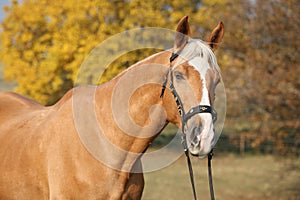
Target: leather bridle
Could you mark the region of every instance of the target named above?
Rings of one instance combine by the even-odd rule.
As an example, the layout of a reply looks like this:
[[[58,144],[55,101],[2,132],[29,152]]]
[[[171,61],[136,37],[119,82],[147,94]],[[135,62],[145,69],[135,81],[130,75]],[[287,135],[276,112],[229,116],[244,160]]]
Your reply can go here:
[[[194,179],[193,171],[188,149],[186,139],[185,126],[190,118],[191,118],[195,115],[201,113],[209,113],[213,116],[212,117],[214,123],[217,119],[217,114],[213,107],[212,107],[208,105],[199,105],[192,108],[186,113],[185,113],[183,105],[179,95],[178,94],[174,86],[173,81],[173,70],[171,64],[179,55],[180,51],[176,53],[172,53],[171,57],[170,58],[170,66],[168,71],[163,82],[162,89],[160,97],[162,98],[164,94],[167,84],[168,80],[170,79],[169,87],[173,95],[176,102],[179,113],[181,117],[181,122],[182,142],[187,160],[189,170],[191,185],[192,185],[194,200],[197,200],[196,193]],[[211,200],[214,200],[214,193],[212,179],[211,160],[213,155],[212,151],[207,155],[208,161],[208,166],[209,184]]]

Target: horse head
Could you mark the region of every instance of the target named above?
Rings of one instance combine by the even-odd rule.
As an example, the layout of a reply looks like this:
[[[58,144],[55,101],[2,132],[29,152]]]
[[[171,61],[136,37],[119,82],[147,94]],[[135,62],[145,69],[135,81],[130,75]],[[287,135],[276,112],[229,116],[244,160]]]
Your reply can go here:
[[[169,83],[170,88],[176,102],[180,115],[180,119],[176,124],[181,127],[184,134],[184,143],[186,143],[186,147],[190,152],[193,155],[202,157],[208,154],[215,144],[217,139],[214,132],[214,121],[216,117],[216,114],[213,108],[215,96],[215,89],[221,78],[220,71],[214,53],[222,39],[224,31],[224,27],[221,21],[212,32],[209,38],[206,42],[196,39],[189,38],[190,30],[188,21],[188,17],[184,17],[179,23],[176,31],[175,42],[172,55],[170,59],[170,67],[165,80],[164,87]],[[163,88],[162,96],[163,96],[164,88]]]

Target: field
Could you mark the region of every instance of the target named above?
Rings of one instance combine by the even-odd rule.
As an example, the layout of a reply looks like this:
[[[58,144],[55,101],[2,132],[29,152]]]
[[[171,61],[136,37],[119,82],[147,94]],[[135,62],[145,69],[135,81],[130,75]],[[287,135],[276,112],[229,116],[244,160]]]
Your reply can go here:
[[[275,200],[293,200],[300,199],[300,163],[299,159],[297,160],[277,158],[270,156],[260,156],[254,155],[242,157],[231,155],[217,156],[212,159],[215,195],[216,199],[227,200],[258,200],[262,199]],[[186,161],[184,156],[171,165],[161,170],[145,174],[145,188],[142,200],[156,200],[160,199],[169,200],[177,200],[193,199]],[[210,199],[209,192],[207,174],[207,159],[200,160],[193,157],[193,164],[195,176],[197,193],[198,199]]]

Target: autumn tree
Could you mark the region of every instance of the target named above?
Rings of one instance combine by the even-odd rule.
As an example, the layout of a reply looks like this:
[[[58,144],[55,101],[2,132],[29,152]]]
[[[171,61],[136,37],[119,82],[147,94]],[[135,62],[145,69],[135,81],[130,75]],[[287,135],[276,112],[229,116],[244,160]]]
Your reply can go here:
[[[299,122],[300,90],[299,78],[298,77],[300,70],[299,66],[300,62],[299,42],[300,20],[299,16],[300,10],[300,5],[298,1],[294,0],[286,0],[266,1],[262,0],[252,1],[241,1],[227,0],[222,3],[217,3],[212,1],[201,9],[199,15],[205,13],[209,16],[215,16],[202,19],[205,21],[215,21],[214,17],[217,18],[221,15],[225,24],[226,32],[221,48],[217,52],[219,56],[218,60],[221,65],[227,93],[227,107],[226,130],[234,140],[244,140],[249,146],[284,155],[292,154],[295,155],[300,155],[300,138],[299,134],[300,128]],[[209,28],[204,27],[204,33]]]
[[[55,102],[68,90],[72,87],[79,67],[89,52],[98,44],[110,36],[115,34],[132,28],[153,26],[173,29],[181,17],[187,14],[193,17],[199,8],[200,1],[195,0],[181,1],[177,0],[151,1],[131,1],[121,0],[117,1],[99,0],[92,1],[86,0],[79,1],[67,0],[50,1],[50,0],[25,0],[20,3],[14,0],[11,6],[5,7],[6,17],[2,24],[2,31],[1,36],[2,46],[0,54],[2,62],[5,64],[4,71],[4,75],[5,79],[17,82],[16,92],[26,95],[44,104],[48,105]],[[131,62],[114,63],[117,65],[128,67],[128,63],[139,60],[144,55],[138,57],[132,54],[133,58]],[[112,74],[106,73],[109,78],[115,75],[125,67],[116,67]]]
[[[300,10],[300,5],[298,1],[294,0],[264,1],[256,1],[256,4],[251,6],[250,20],[248,32],[251,36],[249,43],[249,50],[246,54],[246,65],[255,69],[249,71],[249,82],[247,86],[248,91],[245,97],[248,103],[248,109],[251,109],[251,115],[253,120],[258,123],[251,136],[257,136],[253,139],[253,145],[263,144],[266,140],[276,147],[275,150],[284,155],[291,153],[300,155],[299,117],[300,117],[298,110],[300,106],[300,82],[299,78],[300,68],[300,53],[298,49],[300,44],[299,36],[300,26],[300,20],[299,16]]]

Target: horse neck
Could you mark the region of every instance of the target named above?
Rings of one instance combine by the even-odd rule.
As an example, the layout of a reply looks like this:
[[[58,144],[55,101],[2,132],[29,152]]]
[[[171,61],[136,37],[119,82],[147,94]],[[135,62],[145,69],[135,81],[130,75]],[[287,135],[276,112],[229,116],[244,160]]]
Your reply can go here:
[[[134,65],[114,79],[107,83],[96,87],[89,86],[79,87],[73,90],[73,97],[71,102],[73,109],[73,117],[75,126],[82,143],[89,152],[98,160],[115,169],[123,171],[130,171],[133,165],[147,148],[149,144],[155,137],[165,126],[169,121],[175,123],[176,115],[179,116],[175,102],[170,91],[166,90],[163,98],[160,98],[162,83],[167,72],[170,52],[163,52],[142,61]]]
[[[166,51],[150,57],[134,65],[105,85],[98,88],[99,99],[95,102],[100,104],[98,106],[103,111],[97,115],[103,115],[103,112],[110,113],[109,122],[106,120],[101,123],[106,127],[104,131],[110,141],[127,151],[139,153],[145,151],[149,144],[165,126],[169,121],[176,123],[178,113],[175,102],[170,92],[166,92],[165,97],[160,99],[160,97],[162,82],[168,69],[168,65],[170,53]],[[106,108],[101,108],[103,103],[103,94],[105,94],[106,102]],[[107,124],[113,124],[114,128],[108,127]],[[169,101],[174,103],[167,102]]]

